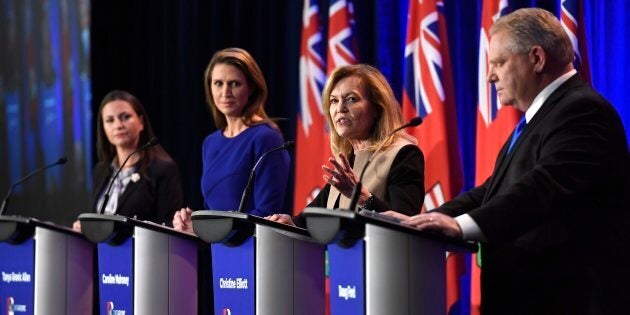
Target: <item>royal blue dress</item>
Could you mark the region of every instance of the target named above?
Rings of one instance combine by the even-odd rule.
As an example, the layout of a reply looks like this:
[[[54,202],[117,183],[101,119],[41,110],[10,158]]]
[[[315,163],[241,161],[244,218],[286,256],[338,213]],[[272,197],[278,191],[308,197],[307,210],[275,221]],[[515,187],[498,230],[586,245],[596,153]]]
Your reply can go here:
[[[238,210],[241,196],[249,178],[249,173],[260,156],[266,152],[283,144],[283,140],[281,134],[267,124],[258,124],[248,128],[235,137],[231,138],[225,137],[222,130],[218,130],[205,138],[202,150],[203,171],[201,185],[205,208],[209,210]],[[284,203],[289,173],[290,162],[288,153],[282,149],[266,156],[257,167],[255,179],[246,209],[247,213],[259,216],[264,216],[276,213],[290,213],[284,206]]]

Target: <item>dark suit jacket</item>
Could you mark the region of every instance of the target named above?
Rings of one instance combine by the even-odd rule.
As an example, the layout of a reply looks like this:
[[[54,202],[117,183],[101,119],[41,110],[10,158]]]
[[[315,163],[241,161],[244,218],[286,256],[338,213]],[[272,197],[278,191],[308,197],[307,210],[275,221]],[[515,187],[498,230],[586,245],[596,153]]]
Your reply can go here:
[[[500,151],[492,176],[483,184],[443,205],[438,211],[454,216],[468,213],[479,226],[487,238],[487,242],[482,244],[482,314],[630,314],[630,304],[625,303],[630,296],[630,261],[627,254],[630,248],[630,199],[630,160],[627,141],[621,121],[613,107],[576,75],[553,92],[522,132],[511,152],[507,153],[508,141]]]
[[[119,199],[116,214],[131,217],[135,217],[140,220],[147,220],[160,224],[165,223],[171,227],[174,213],[183,207],[183,195],[180,177],[176,163],[159,160],[155,160],[149,166],[146,174],[141,174],[140,180],[136,182],[129,182]],[[107,188],[111,176],[113,176],[110,165],[99,161],[94,170],[93,189],[91,204],[94,212],[100,211],[96,207],[97,200],[103,190]]]

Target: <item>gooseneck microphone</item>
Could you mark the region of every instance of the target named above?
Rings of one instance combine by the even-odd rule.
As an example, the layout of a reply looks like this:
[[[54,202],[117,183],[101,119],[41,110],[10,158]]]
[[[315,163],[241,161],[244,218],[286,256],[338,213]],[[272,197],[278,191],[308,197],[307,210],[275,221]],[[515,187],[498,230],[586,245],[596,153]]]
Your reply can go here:
[[[2,204],[0,207],[0,215],[3,215],[8,206],[8,203],[13,190],[16,186],[24,182],[34,176],[53,166],[65,164],[67,161],[67,157],[61,157],[55,162],[38,169],[32,172],[24,177],[20,179],[11,186],[6,196],[3,200]]]
[[[114,182],[130,158],[132,156],[137,153],[142,151],[159,143],[159,141],[155,136],[146,143],[129,154],[127,156],[114,175],[111,180],[105,193],[101,207],[98,213],[100,214],[104,213],[104,211],[108,203],[110,196],[109,194],[112,188]]]
[[[268,151],[262,154],[258,159],[251,171],[249,177],[247,184],[243,192],[241,200],[239,205],[238,212],[244,212],[247,205],[247,202],[251,193],[252,187],[255,177],[255,172],[258,166],[263,159],[268,155],[273,152],[280,150],[286,150],[290,149],[295,145],[295,141],[288,141],[283,144]]]
[[[407,123],[399,127],[394,130],[382,141],[363,167],[359,177],[359,180],[356,184],[354,188],[350,199],[350,203],[349,210],[354,211],[355,210],[362,187],[362,180],[365,172],[368,166],[374,158],[380,151],[387,140],[397,132],[405,128],[419,126],[422,122],[422,118],[419,116],[413,118]]]

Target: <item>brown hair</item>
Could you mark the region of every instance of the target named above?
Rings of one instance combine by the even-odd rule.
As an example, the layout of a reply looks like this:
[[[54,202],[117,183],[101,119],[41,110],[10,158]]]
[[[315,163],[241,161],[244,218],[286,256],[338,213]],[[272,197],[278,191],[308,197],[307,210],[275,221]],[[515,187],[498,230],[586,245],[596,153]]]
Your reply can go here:
[[[261,70],[256,62],[248,52],[240,48],[226,48],[215,53],[209,63],[204,74],[204,88],[207,102],[210,107],[216,127],[223,130],[227,125],[227,121],[224,115],[219,110],[214,102],[211,89],[212,71],[217,64],[224,64],[231,65],[239,69],[245,75],[250,91],[250,95],[242,113],[243,122],[248,126],[260,123],[266,123],[279,132],[278,126],[270,120],[264,109],[268,95],[267,85]],[[254,121],[255,116],[261,117],[263,121]]]
[[[103,99],[100,104],[97,117],[97,153],[99,161],[110,164],[116,155],[116,148],[108,140],[104,130],[102,112],[106,104],[118,100],[128,102],[143,123],[144,127],[139,136],[139,145],[143,145],[156,135],[154,132],[147,114],[143,106],[139,100],[129,92],[119,90],[115,90],[108,93]],[[144,172],[152,161],[156,159],[169,161],[173,161],[166,151],[158,144],[138,153],[141,157],[138,163],[138,167],[140,171]]]

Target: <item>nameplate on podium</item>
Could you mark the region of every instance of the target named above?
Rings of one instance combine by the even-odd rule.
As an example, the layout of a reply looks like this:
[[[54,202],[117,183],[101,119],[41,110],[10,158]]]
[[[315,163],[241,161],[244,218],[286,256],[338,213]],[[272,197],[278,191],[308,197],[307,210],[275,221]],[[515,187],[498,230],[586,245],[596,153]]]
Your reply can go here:
[[[255,241],[254,237],[250,237],[238,246],[231,246],[220,243],[211,243],[213,283],[213,287],[215,307],[215,314],[255,314]]]
[[[328,256],[330,261],[337,262],[329,265],[330,293],[330,297],[331,309],[340,314],[365,314],[365,301],[364,274],[365,270],[364,265],[365,240],[359,240],[350,247],[344,248],[335,243],[328,244]]]
[[[1,277],[0,288],[0,309],[7,314],[33,313],[34,309],[34,286],[35,252],[35,240],[30,238],[19,244],[11,244],[0,241],[0,273]]]
[[[129,238],[120,244],[115,246],[105,243],[98,243],[98,273],[100,310],[102,314],[133,314],[133,238]]]

